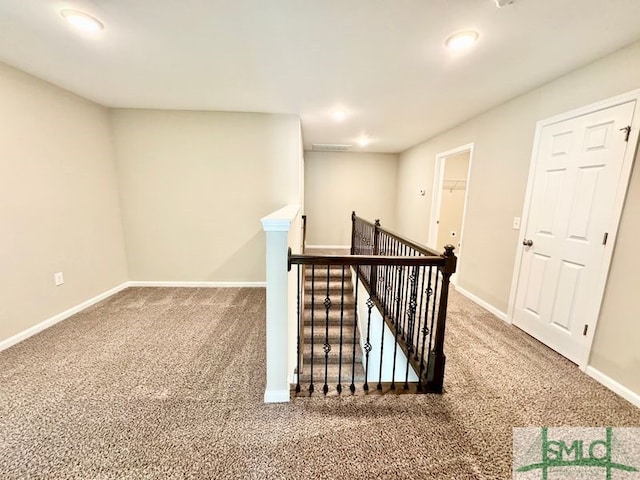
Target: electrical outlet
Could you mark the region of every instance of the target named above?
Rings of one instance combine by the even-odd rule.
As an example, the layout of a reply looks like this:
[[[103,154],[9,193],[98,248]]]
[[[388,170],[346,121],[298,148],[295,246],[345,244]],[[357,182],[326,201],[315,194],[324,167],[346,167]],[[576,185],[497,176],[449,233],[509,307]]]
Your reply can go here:
[[[520,217],[514,217],[513,222],[513,229],[518,230],[519,230],[520,226],[520,221],[521,221]]]
[[[63,274],[62,272],[58,272],[54,274],[54,281],[56,286],[60,286],[64,283],[64,279]]]

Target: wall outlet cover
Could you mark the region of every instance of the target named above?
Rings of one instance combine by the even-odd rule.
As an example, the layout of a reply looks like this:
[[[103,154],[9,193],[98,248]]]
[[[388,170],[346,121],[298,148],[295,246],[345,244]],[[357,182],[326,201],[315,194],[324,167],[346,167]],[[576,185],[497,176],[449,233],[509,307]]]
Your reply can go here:
[[[56,286],[59,286],[63,284],[64,282],[63,272],[58,272],[54,274],[54,281]]]

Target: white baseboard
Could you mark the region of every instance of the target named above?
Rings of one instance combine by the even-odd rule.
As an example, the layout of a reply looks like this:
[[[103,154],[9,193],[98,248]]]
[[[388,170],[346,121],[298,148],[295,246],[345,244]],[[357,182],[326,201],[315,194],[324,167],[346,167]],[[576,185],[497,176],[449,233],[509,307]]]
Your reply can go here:
[[[194,288],[218,288],[247,287],[262,288],[266,287],[266,282],[230,282],[208,281],[128,281],[128,287],[171,287]]]
[[[636,406],[640,408],[640,394],[633,391],[591,366],[586,366],[585,373],[600,383]]]
[[[487,310],[498,318],[508,323],[508,318],[507,313],[503,312],[492,305],[483,300],[459,286],[455,284],[455,290],[475,303]]]
[[[123,290],[128,287],[128,281],[117,286],[77,305],[45,320],[7,339],[0,342],[0,351],[4,350],[40,332],[101,301]]]
[[[265,390],[264,397],[264,403],[282,403],[290,401],[290,390]]]
[[[348,245],[310,245],[308,243],[305,247],[306,250],[311,249],[345,249],[350,250],[352,246]]]

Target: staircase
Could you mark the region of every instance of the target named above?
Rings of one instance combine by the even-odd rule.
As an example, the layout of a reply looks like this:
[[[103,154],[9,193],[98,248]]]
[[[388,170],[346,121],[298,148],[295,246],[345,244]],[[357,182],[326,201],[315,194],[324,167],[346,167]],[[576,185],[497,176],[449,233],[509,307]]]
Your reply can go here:
[[[356,323],[354,296],[350,268],[317,266],[312,274],[312,267],[305,268],[304,283],[305,290],[304,297],[302,356],[300,380],[301,391],[319,391],[326,390],[325,385],[335,387],[338,392],[349,389],[352,384],[365,382],[365,374],[362,362],[362,350],[360,346],[359,332]],[[326,342],[329,346],[328,354],[325,353]],[[327,304],[329,308],[327,322]]]

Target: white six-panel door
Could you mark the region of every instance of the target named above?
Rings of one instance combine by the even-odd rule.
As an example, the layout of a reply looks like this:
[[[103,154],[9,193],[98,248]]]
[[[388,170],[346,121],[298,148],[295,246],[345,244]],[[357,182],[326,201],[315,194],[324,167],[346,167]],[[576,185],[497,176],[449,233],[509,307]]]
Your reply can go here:
[[[615,211],[614,206],[623,168],[623,162],[628,145],[626,127],[631,124],[637,103],[633,101],[545,126],[539,131],[529,204],[523,244],[522,259],[518,276],[513,314],[513,323],[575,363],[580,361],[587,347],[586,336],[588,325],[593,322],[593,312],[598,309],[597,284],[610,228]]]

